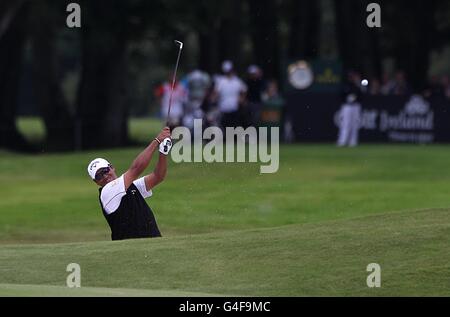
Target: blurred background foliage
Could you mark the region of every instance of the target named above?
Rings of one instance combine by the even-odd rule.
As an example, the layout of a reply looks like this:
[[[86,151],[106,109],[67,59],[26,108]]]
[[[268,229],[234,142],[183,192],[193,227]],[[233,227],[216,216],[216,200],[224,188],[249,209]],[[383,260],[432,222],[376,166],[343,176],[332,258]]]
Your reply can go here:
[[[450,2],[445,0],[377,1],[382,7],[382,28],[372,30],[366,26],[368,0],[193,0],[189,1],[171,0],[78,0],[82,11],[82,28],[70,28],[66,27],[67,4],[77,1],[29,0],[2,0],[0,6],[0,147],[22,151],[34,150],[28,139],[24,138],[17,127],[17,116],[32,115],[41,117],[45,130],[45,150],[67,150],[125,146],[130,144],[128,121],[129,116],[154,116],[159,110],[153,96],[154,86],[170,77],[177,53],[173,40],[178,39],[186,42],[179,76],[197,67],[212,74],[219,72],[220,63],[225,59],[233,60],[239,73],[250,64],[259,64],[267,77],[282,81],[285,76],[284,66],[289,59],[339,59],[346,69],[359,69],[367,78],[378,77],[397,68],[403,69],[414,89],[421,90],[430,76],[450,72]]]

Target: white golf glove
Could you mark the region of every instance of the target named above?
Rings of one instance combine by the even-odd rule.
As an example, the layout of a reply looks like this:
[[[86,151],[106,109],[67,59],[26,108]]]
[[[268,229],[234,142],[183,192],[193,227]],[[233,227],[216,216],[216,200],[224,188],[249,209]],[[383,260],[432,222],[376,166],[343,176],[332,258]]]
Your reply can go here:
[[[170,138],[166,138],[160,143],[159,147],[159,151],[161,154],[168,155],[171,149],[172,145],[172,140]]]

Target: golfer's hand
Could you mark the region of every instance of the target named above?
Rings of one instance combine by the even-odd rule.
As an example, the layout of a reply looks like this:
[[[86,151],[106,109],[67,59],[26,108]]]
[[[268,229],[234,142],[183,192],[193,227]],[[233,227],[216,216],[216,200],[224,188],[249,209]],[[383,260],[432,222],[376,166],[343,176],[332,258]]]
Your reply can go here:
[[[164,155],[168,155],[172,146],[172,144],[170,128],[166,127],[160,132],[160,133],[157,138],[158,142],[160,143],[159,146],[159,152]]]
[[[171,139],[171,134],[170,129],[169,127],[165,127],[159,134],[157,137],[157,141],[158,139],[159,143],[161,143],[167,138]]]

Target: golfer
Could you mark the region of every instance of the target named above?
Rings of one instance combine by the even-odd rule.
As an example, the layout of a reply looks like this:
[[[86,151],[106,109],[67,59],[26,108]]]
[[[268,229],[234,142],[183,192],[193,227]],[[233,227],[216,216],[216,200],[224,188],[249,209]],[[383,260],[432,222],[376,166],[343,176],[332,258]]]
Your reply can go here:
[[[93,160],[88,166],[87,170],[89,175],[99,187],[99,198],[102,211],[111,229],[111,236],[112,240],[134,239],[138,238],[161,237],[155,218],[151,209],[144,199],[152,196],[152,189],[164,180],[167,170],[167,155],[169,154],[172,144],[170,133],[170,129],[166,127],[159,134],[148,146],[143,152],[139,154],[126,172],[118,178],[115,168],[107,160],[100,158]],[[148,166],[154,153],[159,148],[159,158],[156,166],[153,172],[140,178],[139,177]]]

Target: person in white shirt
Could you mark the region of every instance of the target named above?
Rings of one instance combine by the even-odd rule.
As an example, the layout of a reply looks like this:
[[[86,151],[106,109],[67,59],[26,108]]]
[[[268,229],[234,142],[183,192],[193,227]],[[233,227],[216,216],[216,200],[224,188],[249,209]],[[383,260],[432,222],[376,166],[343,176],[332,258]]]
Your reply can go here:
[[[361,104],[357,102],[357,98],[355,94],[351,94],[346,97],[346,102],[342,105],[340,113],[340,126],[338,139],[337,146],[342,147],[347,146],[354,147],[358,145],[359,133],[361,118]]]
[[[240,106],[244,101],[246,96],[247,88],[246,84],[238,77],[235,74],[233,67],[233,63],[230,61],[224,61],[222,65],[222,70],[225,76],[218,77],[216,80],[212,99],[217,102],[221,115],[221,124],[223,128],[230,127],[235,127],[240,125],[240,118],[239,114]]]
[[[187,89],[179,82],[175,82],[172,98],[170,117],[168,121],[170,129],[172,129],[180,125],[182,118],[184,114],[184,105],[187,101],[188,93]],[[166,121],[168,112],[171,90],[171,82],[166,82],[156,88],[155,92],[155,96],[160,99],[161,109],[161,116],[164,121]]]

